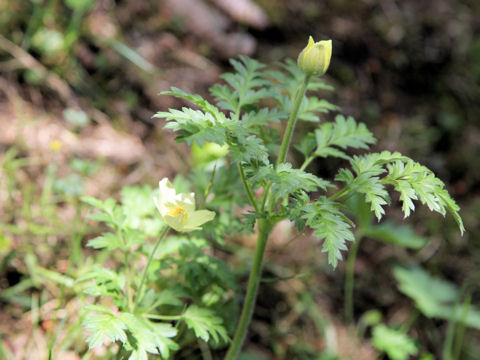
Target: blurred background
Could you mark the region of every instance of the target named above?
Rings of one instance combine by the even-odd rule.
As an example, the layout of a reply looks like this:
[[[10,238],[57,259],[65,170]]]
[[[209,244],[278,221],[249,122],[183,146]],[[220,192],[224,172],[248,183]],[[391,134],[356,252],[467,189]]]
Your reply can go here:
[[[429,241],[420,250],[383,244],[366,236],[362,241],[355,265],[354,327],[347,325],[343,307],[344,264],[332,272],[319,245],[306,235],[290,246],[278,233],[267,251],[267,275],[304,275],[262,285],[244,359],[375,359],[386,350],[376,343],[373,325],[409,323],[409,333],[417,349],[416,358],[441,359],[451,322],[425,314],[415,297],[400,288],[401,281],[392,271],[394,264],[420,265],[429,275],[456,286],[462,303],[480,304],[478,277],[480,255],[480,2],[473,0],[438,0],[434,2],[411,0],[316,1],[258,0],[1,0],[0,11],[0,358],[14,358],[47,358],[48,349],[55,346],[57,359],[81,359],[86,350],[81,340],[84,332],[73,315],[80,306],[71,288],[69,275],[84,258],[84,237],[96,231],[83,220],[86,210],[78,196],[117,197],[122,186],[143,183],[154,186],[160,177],[187,173],[192,163],[187,149],[175,143],[171,131],[163,131],[163,121],[151,118],[155,112],[184,105],[181,101],[156,94],[173,86],[210,98],[208,88],[219,80],[220,73],[230,70],[229,58],[248,54],[266,64],[297,57],[311,35],[317,40],[333,39],[333,57],[325,80],[336,89],[323,95],[349,115],[366,124],[379,140],[374,150],[400,151],[433,170],[460,205],[467,232],[461,238],[452,219],[432,214],[419,206],[408,227]],[[480,322],[463,329],[457,359],[479,359]],[[319,161],[311,166],[320,176],[333,177],[340,163]],[[399,222],[402,217],[397,204],[389,214],[390,220]],[[235,239],[253,249],[252,239]],[[302,123],[299,132],[310,130],[313,125]],[[390,353],[383,358],[404,359]]]

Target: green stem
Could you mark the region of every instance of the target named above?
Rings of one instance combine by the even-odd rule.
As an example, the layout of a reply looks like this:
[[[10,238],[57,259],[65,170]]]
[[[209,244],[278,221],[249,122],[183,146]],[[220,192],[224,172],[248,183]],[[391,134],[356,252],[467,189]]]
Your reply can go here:
[[[250,323],[254,308],[261,272],[264,254],[268,237],[273,227],[273,222],[263,219],[258,219],[258,237],[252,266],[248,282],[246,296],[239,322],[236,329],[233,340],[224,360],[235,360],[238,356],[245,338],[248,327]],[[295,126],[299,109],[305,93],[310,77],[305,75],[302,84],[297,90],[293,106],[283,138],[276,164],[277,166],[285,161]],[[252,190],[245,177],[242,166],[238,164],[240,175],[248,197],[258,214],[260,211]],[[275,205],[273,201],[274,197],[270,197],[271,189],[271,183],[266,186],[261,208],[262,213],[266,207],[270,213]]]
[[[127,280],[126,287],[126,291],[129,311],[132,311],[133,304],[132,289],[131,287],[132,283],[131,278],[132,278],[131,274],[131,270],[129,258],[129,250],[125,251],[125,257],[126,277],[126,282]]]
[[[467,279],[463,284],[457,296],[449,321],[446,336],[443,345],[442,356],[442,360],[450,360],[454,359],[453,346],[455,336],[457,321],[459,320],[456,315],[460,305],[462,297],[466,294],[469,298],[470,294],[467,290],[475,280],[477,283],[480,272],[476,272],[471,275]]]
[[[210,178],[206,188],[204,194],[201,204],[198,208],[203,209],[205,207],[205,203],[210,192],[216,172],[217,162],[215,162]]]
[[[248,198],[251,204],[254,208],[257,213],[261,213],[257,203],[252,189],[246,178],[242,165],[239,163],[237,163],[241,179],[246,192]]]
[[[282,142],[279,154],[277,161],[277,166],[285,161],[285,160],[291,140],[295,126],[299,109],[305,93],[308,83],[311,77],[306,74],[301,85],[297,90],[293,106],[292,111],[289,118]]]
[[[354,280],[354,270],[356,257],[362,236],[358,231],[357,233],[356,239],[351,249],[348,254],[346,265],[345,281],[344,292],[344,305],[345,317],[347,324],[352,324],[354,315],[353,302]]]
[[[410,314],[409,318],[401,325],[400,329],[399,329],[402,333],[407,334],[410,329],[417,319],[419,317],[420,313],[417,309],[414,309]]]
[[[265,219],[260,219],[258,222],[258,237],[252,266],[248,282],[247,291],[245,300],[239,322],[236,329],[233,340],[225,358],[225,360],[236,360],[239,354],[253,313],[261,272],[264,254],[268,237],[273,226]]]
[[[208,345],[203,341],[201,339],[197,339],[197,344],[198,344],[202,354],[202,359],[205,360],[213,360],[213,358]]]
[[[304,171],[306,167],[313,161],[315,157],[314,156],[311,156],[307,157],[302,165],[301,164],[300,170]]]
[[[148,261],[143,273],[140,285],[138,289],[137,293],[135,297],[134,312],[143,297],[143,289],[146,279],[148,271],[149,268],[155,254],[160,244],[164,239],[166,236],[169,229],[167,225],[161,232],[159,237],[155,245],[153,250],[149,255]]]
[[[330,200],[336,200],[344,196],[349,193],[350,189],[348,186],[345,186],[343,189],[329,197]]]
[[[265,187],[264,190],[263,198],[262,199],[261,211],[262,213],[266,210],[265,209],[267,203],[267,199],[269,195],[272,184],[270,181]]]
[[[124,253],[124,263],[126,274],[126,288],[127,306],[129,311],[131,312],[132,310],[133,305],[132,290],[132,280],[130,262],[129,260],[130,256],[130,250],[127,245],[126,239],[123,235],[122,230],[118,229],[117,230],[121,238],[124,245],[125,250]]]
[[[468,315],[470,308],[472,295],[469,293],[466,298],[463,304],[463,309],[461,314],[460,321],[458,326],[457,335],[455,339],[455,343],[454,350],[453,360],[459,360],[462,352],[465,333],[465,321]]]
[[[143,317],[145,317],[153,319],[170,321],[175,320],[180,320],[182,316],[180,315],[164,315],[150,314],[146,313],[148,314],[142,314]]]
[[[310,77],[311,76],[305,75],[301,85],[297,89],[294,102],[293,107],[288,120],[287,125],[282,141],[278,158],[277,159],[276,166],[277,166],[285,161],[295,126],[299,109],[307,88]],[[265,196],[262,207],[263,209],[266,205],[268,210],[272,211],[275,205],[272,197],[271,196],[271,184],[269,184],[264,191],[266,191]]]

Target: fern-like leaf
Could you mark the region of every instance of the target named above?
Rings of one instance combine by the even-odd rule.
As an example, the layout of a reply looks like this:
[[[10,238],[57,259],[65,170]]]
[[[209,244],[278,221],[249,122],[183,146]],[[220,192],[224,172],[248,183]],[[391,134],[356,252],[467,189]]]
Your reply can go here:
[[[393,185],[394,189],[400,193],[404,215],[408,217],[415,208],[414,201],[418,200],[432,211],[438,212],[444,215],[449,212],[456,221],[462,236],[465,229],[459,213],[459,207],[451,197],[445,188],[445,184],[432,173],[428,168],[397,152],[393,153],[385,151],[381,153],[374,153],[362,156],[354,156],[350,161],[356,176],[347,169],[341,169],[335,180],[344,181],[351,190],[364,194],[367,202],[371,203],[371,208],[379,220],[384,213],[383,205],[389,203],[389,197],[384,185]]]
[[[348,148],[368,149],[369,145],[375,143],[376,141],[372,134],[363,123],[358,123],[351,117],[346,118],[341,115],[337,115],[334,122],[328,122],[321,125],[315,132],[315,145],[312,144],[312,136],[303,139],[300,149],[303,153],[302,148],[308,149],[315,146],[314,156],[325,157],[331,156],[346,159],[351,158],[343,151]]]
[[[346,241],[354,241],[354,235],[351,229],[354,225],[340,210],[340,204],[335,202],[322,195],[317,201],[312,204],[307,205],[304,209],[304,213],[303,217],[306,221],[306,225],[314,229],[314,235],[320,239],[324,239],[322,252],[328,252],[328,261],[334,268],[338,265],[338,260],[342,260],[341,250],[347,250]]]
[[[387,165],[388,175],[382,180],[386,183],[392,184],[396,190],[400,192],[400,199],[403,203],[402,207],[405,217],[408,217],[415,208],[413,201],[418,199],[432,211],[438,212],[444,215],[448,212],[452,215],[457,223],[462,234],[465,231],[462,219],[458,213],[460,208],[451,197],[445,188],[445,184],[433,174],[431,170],[424,166],[410,159],[404,162],[400,161],[396,161]]]
[[[327,113],[331,111],[337,111],[341,109],[337,106],[332,104],[324,99],[320,99],[314,96],[310,96],[308,97],[304,97],[299,108],[298,119],[305,121],[314,122],[319,122],[320,119],[317,113]]]
[[[378,176],[374,176],[370,173],[361,173],[355,177],[349,169],[341,169],[335,179],[338,181],[342,181],[346,183],[349,188],[353,191],[363,194],[367,202],[371,204],[371,209],[375,214],[379,221],[385,213],[383,206],[389,202],[389,195]]]
[[[209,103],[198,95],[189,95],[178,89],[172,88],[172,92],[167,92],[161,93],[177,96],[192,101],[203,110],[195,110],[185,107],[181,110],[171,109],[167,112],[159,112],[154,116],[160,118],[165,118],[167,122],[166,128],[170,128],[178,133],[176,140],[185,142],[190,145],[194,142],[201,146],[206,142],[212,142],[221,145],[227,144],[233,159],[239,162],[249,162],[253,160],[267,162],[268,158],[268,153],[262,139],[253,134],[249,133],[248,129],[238,118],[229,119],[213,105]],[[270,117],[264,112],[260,116]]]
[[[272,182],[272,193],[279,198],[285,198],[299,190],[307,192],[315,191],[319,188],[326,190],[328,186],[332,186],[329,182],[314,175],[299,169],[294,169],[290,163],[281,163],[274,169],[272,165],[259,168],[252,178],[253,183],[258,183],[265,186],[268,182]]]
[[[83,325],[86,330],[92,332],[87,339],[87,342],[90,348],[94,348],[103,345],[104,341],[107,339],[113,342],[120,341],[123,343],[127,342],[126,326],[121,319],[118,318],[105,307],[105,312],[101,313],[89,312],[83,321]]]
[[[153,322],[145,318],[129,313],[123,313],[118,316],[125,325],[130,333],[128,341],[125,345],[125,348],[132,351],[129,360],[136,359],[147,359],[148,357],[147,353],[159,355],[164,359],[169,359],[171,351],[177,350],[179,347],[171,338],[177,335],[177,331],[170,323],[163,323]]]
[[[223,341],[228,342],[229,340],[226,329],[222,326],[222,319],[216,316],[211,310],[199,307],[195,305],[191,305],[182,316],[189,328],[193,330],[196,336],[207,342],[211,339],[216,343]]]
[[[266,86],[270,83],[264,79],[261,71],[265,65],[253,59],[241,55],[240,60],[231,59],[230,62],[236,72],[234,73],[226,73],[220,76],[230,85],[215,85],[210,88],[210,92],[216,99],[220,107],[224,109],[238,114],[242,108],[248,105],[255,104],[262,99],[270,96],[270,91]]]

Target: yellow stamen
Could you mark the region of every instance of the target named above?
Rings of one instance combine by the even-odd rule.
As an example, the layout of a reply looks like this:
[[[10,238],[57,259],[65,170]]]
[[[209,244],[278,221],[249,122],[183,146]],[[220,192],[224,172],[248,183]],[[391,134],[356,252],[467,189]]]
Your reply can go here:
[[[187,218],[187,214],[184,207],[179,205],[175,205],[171,207],[170,206],[170,211],[165,214],[171,216],[177,217],[176,216],[182,215],[181,220],[181,221],[183,224],[186,218]]]
[[[185,208],[183,206],[177,205],[173,205],[175,206],[170,207],[170,211],[166,213],[166,215],[173,216],[177,216],[185,212]]]

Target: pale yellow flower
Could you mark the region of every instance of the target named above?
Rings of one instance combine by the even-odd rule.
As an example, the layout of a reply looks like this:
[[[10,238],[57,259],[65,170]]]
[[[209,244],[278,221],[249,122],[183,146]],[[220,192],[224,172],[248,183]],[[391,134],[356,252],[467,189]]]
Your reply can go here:
[[[305,74],[310,75],[321,75],[325,74],[327,70],[330,63],[332,52],[332,40],[326,40],[317,42],[310,36],[307,46],[302,51],[299,55],[297,62],[299,67]]]
[[[159,193],[158,197],[154,199],[155,204],[162,218],[166,224],[175,230],[181,232],[188,232],[201,229],[201,225],[212,220],[215,216],[215,212],[207,210],[195,210],[195,197],[194,193],[189,193],[177,194],[173,186],[166,177],[159,182]]]
[[[63,144],[59,139],[55,139],[51,141],[49,145],[51,150],[55,152],[61,150],[62,146],[63,148]]]

